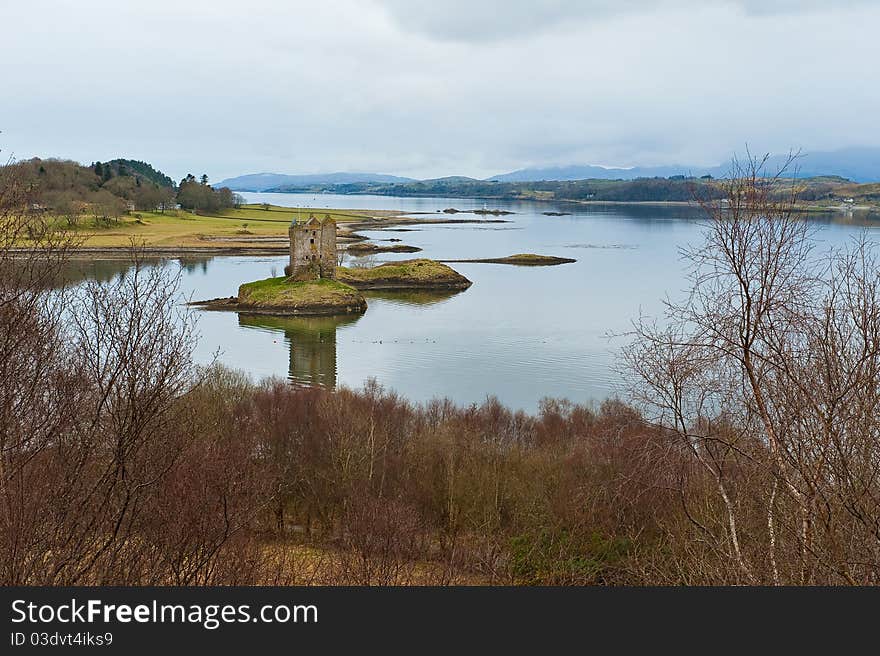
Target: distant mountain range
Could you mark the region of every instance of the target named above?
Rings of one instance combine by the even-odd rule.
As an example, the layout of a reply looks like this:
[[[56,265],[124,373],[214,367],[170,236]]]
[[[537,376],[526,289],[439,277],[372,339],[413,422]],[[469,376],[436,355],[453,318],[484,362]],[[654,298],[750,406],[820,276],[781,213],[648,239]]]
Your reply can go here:
[[[307,187],[317,185],[335,185],[365,183],[396,183],[413,182],[412,178],[381,174],[336,172],[335,173],[302,175],[291,175],[272,173],[249,174],[231,178],[222,181],[214,186],[219,187],[227,187],[234,191],[245,191],[258,192],[281,187]]]
[[[596,179],[601,180],[630,180],[638,178],[667,178],[671,176],[704,176],[723,177],[728,173],[729,163],[712,166],[695,166],[677,165],[648,167],[614,168],[592,165],[574,165],[539,168],[528,168],[486,178],[486,181],[511,182],[566,181]],[[224,180],[214,186],[227,187],[235,191],[254,191],[312,189],[324,189],[349,185],[380,184],[400,184],[418,182],[455,184],[475,179],[456,176],[419,181],[411,178],[383,174],[338,172],[325,174],[291,175],[272,173],[249,174]],[[829,176],[839,176],[855,182],[880,182],[880,148],[861,147],[824,152],[805,153],[796,161],[797,175],[802,178]],[[785,161],[785,156],[774,156],[768,163],[768,171],[773,172]]]
[[[487,180],[509,182],[564,181],[590,179],[616,179],[629,180],[639,178],[668,177],[678,175],[699,177],[707,174],[716,177],[722,177],[728,173],[729,163],[707,167],[678,165],[650,167],[612,168],[590,165],[578,165],[543,168],[529,168],[491,177]],[[803,154],[796,160],[797,176],[803,178],[825,176],[839,176],[857,182],[880,182],[880,148],[861,147],[825,152],[812,152]],[[772,172],[784,163],[785,156],[774,156],[768,163],[768,170]]]
[[[716,167],[711,167],[695,170],[691,173],[686,167],[678,166],[648,167],[618,168],[609,168],[593,165],[570,165],[553,167],[520,169],[509,173],[493,176],[487,179],[491,181],[508,182],[564,181],[591,179],[614,180],[622,179],[627,180],[651,177],[668,177],[674,175],[690,174],[698,176],[708,173]]]

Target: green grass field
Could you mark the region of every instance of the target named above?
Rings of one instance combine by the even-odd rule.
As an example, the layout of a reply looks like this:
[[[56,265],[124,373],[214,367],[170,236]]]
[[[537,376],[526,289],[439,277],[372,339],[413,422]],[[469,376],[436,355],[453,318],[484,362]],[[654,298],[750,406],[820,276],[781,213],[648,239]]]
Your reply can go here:
[[[392,215],[392,212],[298,208],[270,207],[265,209],[260,205],[246,205],[238,209],[230,209],[214,214],[196,214],[183,210],[164,212],[134,212],[104,226],[98,225],[92,216],[82,216],[77,226],[71,228],[64,219],[55,219],[57,227],[74,233],[82,239],[84,247],[128,247],[132,238],[146,246],[199,248],[221,245],[225,247],[250,247],[254,237],[285,237],[290,223],[293,219],[304,220],[312,213],[320,217],[328,214],[339,223],[358,221],[371,217]],[[220,243],[215,238],[223,238]]]

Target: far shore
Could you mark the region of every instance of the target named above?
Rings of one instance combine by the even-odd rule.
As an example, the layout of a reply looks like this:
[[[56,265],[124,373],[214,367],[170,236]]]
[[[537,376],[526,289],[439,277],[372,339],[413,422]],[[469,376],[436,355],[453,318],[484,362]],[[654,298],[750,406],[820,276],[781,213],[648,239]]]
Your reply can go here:
[[[557,198],[537,196],[533,197],[523,196],[494,196],[464,195],[459,198],[465,200],[512,202],[527,202],[594,206],[626,206],[689,207],[699,210],[700,206],[697,200],[675,201],[637,201],[631,200],[625,201]],[[832,213],[865,212],[880,212],[880,203],[855,204],[851,205],[839,202],[831,205],[821,205],[814,202],[806,202],[800,201],[795,204],[794,210],[800,212]],[[387,194],[388,198],[437,198],[438,194],[421,194],[412,193],[401,196]],[[300,192],[247,192],[251,193],[271,193],[281,195]],[[407,212],[408,215],[421,214],[434,215],[434,212]],[[473,213],[475,210],[462,209],[455,213]],[[485,214],[493,214],[496,210],[490,210]],[[356,196],[359,194],[340,194],[344,195]],[[477,214],[483,210],[476,210]]]
[[[202,255],[225,256],[273,256],[288,253],[287,228],[291,220],[307,218],[310,214],[321,215],[329,214],[337,222],[338,230],[337,242],[342,249],[357,244],[351,253],[417,252],[416,248],[403,243],[393,246],[377,246],[359,232],[367,230],[392,230],[399,227],[402,233],[418,225],[494,224],[509,223],[510,219],[493,217],[494,210],[457,209],[453,212],[439,209],[435,212],[406,212],[395,210],[371,210],[315,208],[293,208],[260,204],[250,204],[217,214],[196,214],[182,210],[168,213],[150,212],[134,212],[105,227],[88,226],[85,216],[81,225],[69,228],[59,220],[59,226],[81,241],[79,245],[70,249],[70,256],[78,259],[127,257],[134,243],[140,254],[150,257],[180,257]],[[498,200],[529,200],[587,206],[630,206],[699,208],[694,202],[676,201],[614,201],[535,199],[493,199]],[[800,212],[846,215],[876,211],[876,207],[869,205],[827,207],[803,204],[795,209]],[[548,220],[567,212],[549,213]],[[471,219],[453,215],[474,214]],[[24,245],[21,252],[29,251]]]

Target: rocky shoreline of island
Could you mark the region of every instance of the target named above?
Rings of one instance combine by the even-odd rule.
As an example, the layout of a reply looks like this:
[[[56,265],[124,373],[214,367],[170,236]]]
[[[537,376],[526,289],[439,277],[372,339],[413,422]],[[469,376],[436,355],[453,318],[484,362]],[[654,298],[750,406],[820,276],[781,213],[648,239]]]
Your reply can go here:
[[[452,259],[439,260],[444,263],[476,263],[501,264],[519,266],[554,266],[564,264],[573,263],[578,260],[571,258],[524,253],[522,254],[516,254],[504,257],[494,258]]]

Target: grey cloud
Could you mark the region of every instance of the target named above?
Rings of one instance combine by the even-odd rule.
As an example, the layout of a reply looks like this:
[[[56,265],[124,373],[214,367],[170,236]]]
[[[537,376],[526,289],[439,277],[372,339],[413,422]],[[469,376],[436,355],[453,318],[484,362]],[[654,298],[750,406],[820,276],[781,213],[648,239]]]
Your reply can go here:
[[[607,15],[621,10],[614,8],[620,4],[610,0],[595,0],[582,2],[567,0],[549,0],[542,2],[508,2],[492,0],[383,0],[379,3],[385,6],[392,17],[406,29],[411,29],[435,38],[455,40],[489,40],[516,36],[553,27],[570,22],[580,22],[597,15]]]
[[[880,145],[875,123],[880,107],[878,76],[880,6],[864,4],[845,14],[796,11],[778,1],[758,16],[758,3],[737,2],[735,9],[712,0],[710,8],[692,12],[678,1],[640,2],[624,16],[611,2],[500,3],[435,1],[443,8],[409,17],[436,32],[438,17],[456,7],[479,34],[501,27],[530,37],[462,42],[417,33],[376,4],[363,1],[191,0],[184,10],[177,0],[125,3],[112,0],[53,1],[53,12],[45,12],[46,0],[5,4],[0,0],[0,57],[5,63],[0,110],[0,157],[61,156],[88,162],[122,156],[150,161],[177,179],[189,172],[205,172],[214,180],[250,172],[314,173],[343,170],[372,171],[420,177],[460,174],[482,177],[522,167],[582,163],[614,165],[715,164],[747,142],[759,150],[827,150],[850,145]]]
[[[533,1],[511,0],[377,0],[402,27],[435,39],[466,42],[493,41],[502,40],[585,23],[594,24],[608,19],[661,10],[699,10],[713,7],[734,9],[754,16],[838,10],[870,4],[877,0],[840,0],[836,2],[825,0],[633,0],[626,2],[611,0],[549,0]]]

